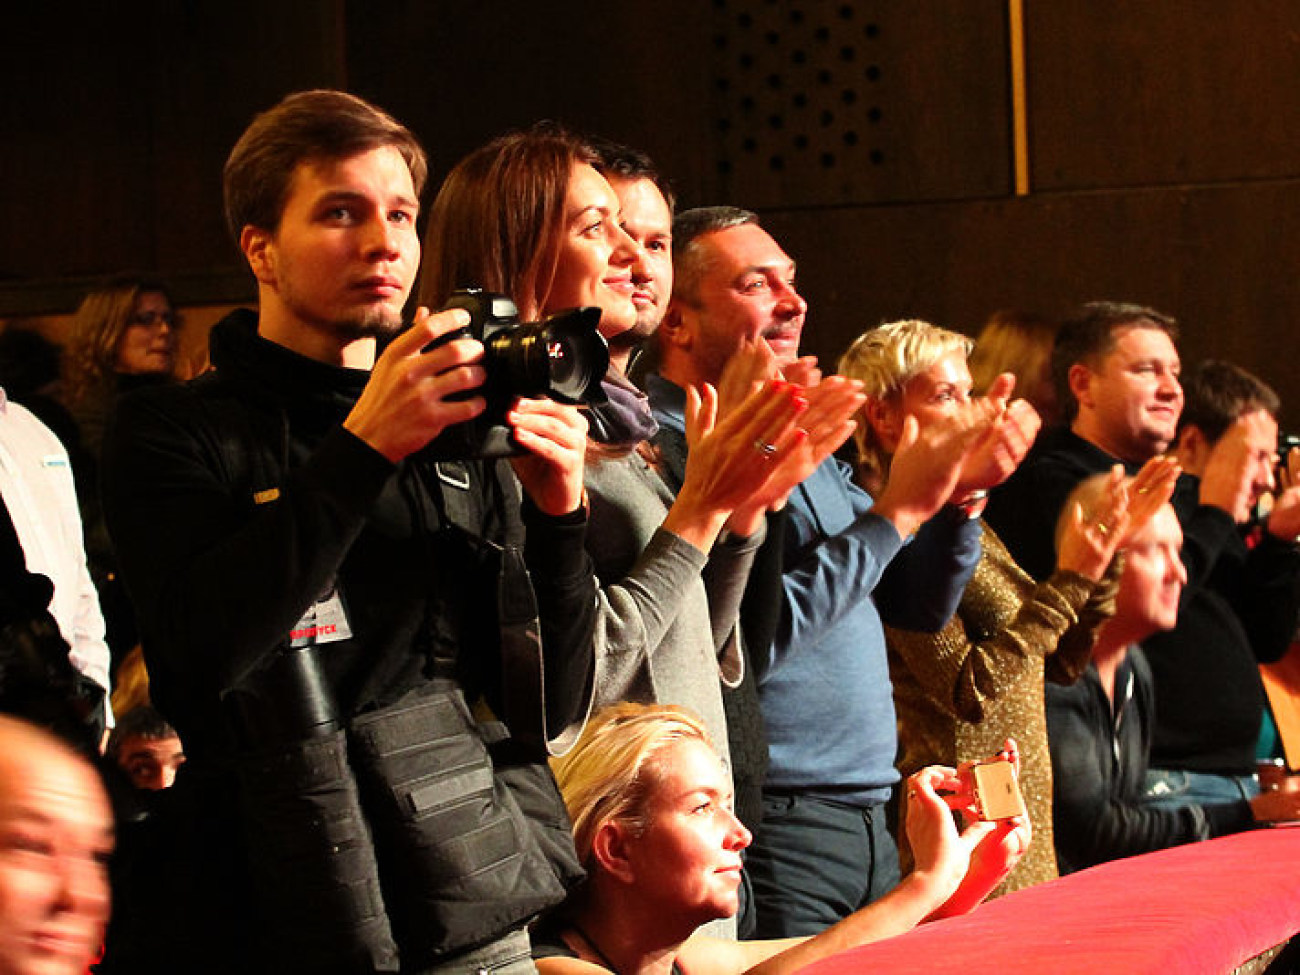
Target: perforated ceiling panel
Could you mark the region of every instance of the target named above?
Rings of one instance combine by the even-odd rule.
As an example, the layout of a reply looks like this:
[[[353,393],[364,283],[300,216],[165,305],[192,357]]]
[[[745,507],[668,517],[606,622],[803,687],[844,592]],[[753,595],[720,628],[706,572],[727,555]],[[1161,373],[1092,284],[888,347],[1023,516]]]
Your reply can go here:
[[[712,77],[715,175],[723,197],[754,207],[810,206],[966,198],[1008,193],[1012,176],[1006,0],[711,0],[710,68]]]
[[[714,0],[713,30],[715,123],[719,139],[718,169],[722,186],[751,205],[846,202],[873,194],[869,170],[888,165],[886,108],[882,104],[881,26],[873,15],[875,4],[824,0],[755,3],[751,0]]]

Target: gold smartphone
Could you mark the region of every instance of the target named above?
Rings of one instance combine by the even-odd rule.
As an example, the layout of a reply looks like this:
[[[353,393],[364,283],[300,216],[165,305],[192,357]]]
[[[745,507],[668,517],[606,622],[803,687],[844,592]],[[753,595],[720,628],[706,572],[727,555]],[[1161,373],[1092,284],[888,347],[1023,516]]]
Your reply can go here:
[[[1026,811],[1015,771],[1011,763],[1000,757],[970,764],[964,771],[969,778],[971,790],[976,800],[975,807],[981,820],[990,821],[1026,815]]]

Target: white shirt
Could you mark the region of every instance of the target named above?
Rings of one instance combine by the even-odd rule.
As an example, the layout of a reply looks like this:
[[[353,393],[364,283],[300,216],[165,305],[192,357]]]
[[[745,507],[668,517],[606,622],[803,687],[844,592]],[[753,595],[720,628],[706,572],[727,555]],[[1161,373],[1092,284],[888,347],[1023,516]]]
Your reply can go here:
[[[81,521],[71,467],[66,450],[56,436],[23,406],[10,401],[0,388],[0,493],[11,517],[30,572],[47,576],[54,586],[50,610],[71,650],[70,659],[78,670],[108,691],[110,652],[105,641],[105,626],[96,591],[87,566]]]

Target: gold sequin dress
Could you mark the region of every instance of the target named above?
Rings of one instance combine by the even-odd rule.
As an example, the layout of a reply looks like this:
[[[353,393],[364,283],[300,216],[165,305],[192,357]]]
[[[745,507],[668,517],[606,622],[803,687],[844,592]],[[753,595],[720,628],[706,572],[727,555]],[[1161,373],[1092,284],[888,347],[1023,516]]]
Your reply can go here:
[[[1021,758],[1021,788],[1035,830],[1031,848],[993,896],[1057,877],[1051,811],[1052,779],[1044,710],[1045,667],[1056,682],[1072,683],[1086,671],[1096,627],[1113,612],[1116,567],[1098,584],[1074,572],[1059,570],[1039,584],[1017,566],[1003,544],[986,524],[982,524],[982,555],[953,619],[936,635],[886,627],[890,672],[894,688],[900,747],[899,771],[905,777],[930,764],[955,766],[963,761],[989,757],[1001,748],[1007,736],[1017,739]],[[905,873],[912,866],[903,824],[899,826],[899,845]]]

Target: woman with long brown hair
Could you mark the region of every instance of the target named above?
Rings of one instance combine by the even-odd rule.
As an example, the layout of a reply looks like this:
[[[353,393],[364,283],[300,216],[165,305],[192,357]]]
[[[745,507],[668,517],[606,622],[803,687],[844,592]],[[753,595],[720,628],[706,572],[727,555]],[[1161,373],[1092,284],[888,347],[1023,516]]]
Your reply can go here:
[[[180,321],[169,291],[161,281],[138,275],[121,275],[87,294],[78,308],[63,356],[62,398],[77,425],[79,443],[69,446],[76,475],[89,567],[100,597],[115,667],[136,644],[138,636],[133,609],[117,574],[117,562],[104,520],[98,487],[101,446],[106,424],[121,395],[141,385],[172,381]]]
[[[602,385],[608,401],[589,410],[591,437],[585,479],[590,504],[586,546],[600,581],[596,652],[596,704],[632,700],[682,704],[701,714],[717,742],[727,741],[720,688],[740,680],[742,660],[736,641],[738,607],[768,507],[848,435],[850,414],[859,401],[854,383],[834,382],[813,396],[781,382],[757,383],[728,400],[740,404],[720,415],[714,389],[692,390],[692,448],[685,482],[675,498],[658,473],[656,456],[646,445],[656,428],[645,398],[624,376],[629,350],[614,354]],[[631,270],[645,255],[620,226],[618,197],[593,165],[596,156],[578,138],[551,126],[505,135],[471,154],[451,171],[431,208],[425,242],[420,303],[437,308],[458,288],[477,287],[511,296],[525,321],[579,305],[600,309],[599,332],[608,339],[636,324]]]

